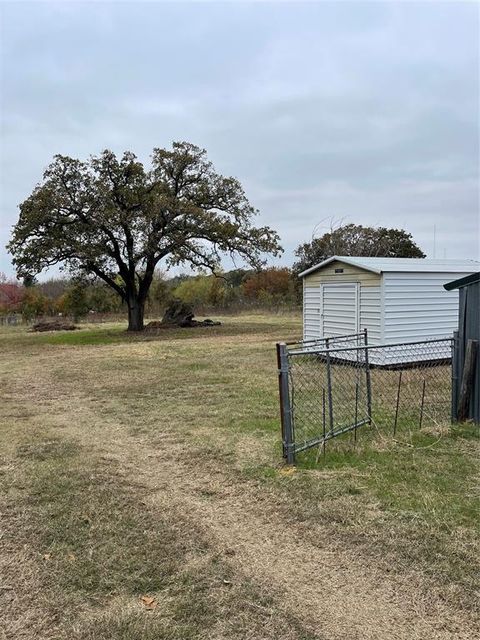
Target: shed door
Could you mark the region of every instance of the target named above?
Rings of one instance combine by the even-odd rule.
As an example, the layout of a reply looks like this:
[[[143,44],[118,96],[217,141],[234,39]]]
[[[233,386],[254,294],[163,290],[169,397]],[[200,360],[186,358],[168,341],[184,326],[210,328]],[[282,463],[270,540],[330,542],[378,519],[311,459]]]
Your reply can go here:
[[[358,283],[341,283],[337,284],[329,284],[321,285],[321,329],[323,337],[329,337],[352,334],[359,332],[359,297],[358,293],[359,287]]]

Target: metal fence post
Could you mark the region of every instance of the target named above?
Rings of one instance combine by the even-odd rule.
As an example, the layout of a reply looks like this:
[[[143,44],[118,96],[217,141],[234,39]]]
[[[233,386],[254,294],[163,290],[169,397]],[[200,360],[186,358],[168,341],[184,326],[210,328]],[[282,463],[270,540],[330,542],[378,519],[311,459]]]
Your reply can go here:
[[[295,460],[295,445],[293,435],[293,426],[291,406],[289,384],[288,376],[289,370],[288,353],[286,343],[277,343],[277,359],[279,382],[280,407],[282,434],[283,450],[283,457],[286,458],[288,464],[294,464]]]
[[[282,379],[281,362],[280,347],[280,343],[276,343],[277,369],[279,389],[279,399],[280,409],[281,429],[282,443],[283,453],[283,458],[286,458],[285,437],[284,413],[283,408],[284,408],[283,401],[283,392]]]
[[[371,381],[369,361],[368,338],[367,330],[366,327],[364,331],[365,341],[365,360],[366,376],[367,398],[367,413],[368,423],[371,424],[372,422],[372,402]]]
[[[395,416],[393,430],[393,434],[396,435],[397,424],[398,422],[398,417],[400,402],[400,397],[402,382],[402,370],[400,370],[399,374],[396,403]]]
[[[359,391],[359,387],[358,382],[356,382],[355,389],[355,419],[354,426],[355,424],[354,431],[354,440],[356,444],[357,438],[358,415],[358,405]]]
[[[323,448],[323,454],[325,458],[326,448],[326,442],[325,438],[326,434],[326,405],[325,390],[326,389],[322,388],[322,426]]]
[[[424,379],[423,381],[422,394],[420,412],[419,424],[419,428],[421,428],[422,424],[424,409],[425,394],[426,380]]]
[[[331,371],[331,365],[329,347],[329,340],[327,337],[325,341],[326,351],[326,362],[327,384],[328,403],[329,415],[329,420],[330,432],[334,433],[333,432],[334,428],[333,400],[332,386]]]

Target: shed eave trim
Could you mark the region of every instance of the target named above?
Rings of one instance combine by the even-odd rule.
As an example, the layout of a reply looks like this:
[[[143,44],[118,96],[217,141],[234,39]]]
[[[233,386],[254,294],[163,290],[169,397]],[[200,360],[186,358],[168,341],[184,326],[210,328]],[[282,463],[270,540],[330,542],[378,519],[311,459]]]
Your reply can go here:
[[[324,261],[305,270],[298,275],[299,279],[300,278],[304,277],[322,268],[335,261],[336,261],[357,267],[366,271],[372,272],[377,274],[381,274],[383,272],[381,270],[368,266],[360,264],[354,259],[336,256],[332,256]]]

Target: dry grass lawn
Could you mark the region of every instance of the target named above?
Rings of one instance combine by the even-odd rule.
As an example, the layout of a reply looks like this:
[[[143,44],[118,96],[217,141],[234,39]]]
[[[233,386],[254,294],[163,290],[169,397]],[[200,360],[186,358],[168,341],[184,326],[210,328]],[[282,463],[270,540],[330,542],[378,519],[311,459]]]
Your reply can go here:
[[[0,505],[0,639],[5,640],[183,640],[194,639],[389,640],[470,639],[479,638],[479,439],[472,430],[447,427],[435,432],[424,431],[403,444],[364,430],[354,450],[349,437],[331,447],[325,461],[307,453],[293,470],[284,467],[280,454],[274,342],[300,335],[300,320],[293,316],[244,316],[224,319],[223,327],[165,332],[157,336],[129,337],[120,325],[87,325],[76,333],[30,334],[22,328],[0,329],[1,374]]]

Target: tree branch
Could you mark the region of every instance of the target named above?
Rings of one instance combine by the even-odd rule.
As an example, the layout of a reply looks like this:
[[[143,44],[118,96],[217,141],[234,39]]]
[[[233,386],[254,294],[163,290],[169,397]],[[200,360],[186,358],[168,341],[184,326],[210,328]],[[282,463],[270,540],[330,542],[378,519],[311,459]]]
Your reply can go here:
[[[125,299],[126,293],[124,289],[120,286],[107,274],[100,269],[93,263],[86,263],[84,268],[91,271],[94,273],[113,289],[121,296],[124,301]]]

